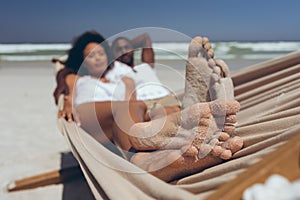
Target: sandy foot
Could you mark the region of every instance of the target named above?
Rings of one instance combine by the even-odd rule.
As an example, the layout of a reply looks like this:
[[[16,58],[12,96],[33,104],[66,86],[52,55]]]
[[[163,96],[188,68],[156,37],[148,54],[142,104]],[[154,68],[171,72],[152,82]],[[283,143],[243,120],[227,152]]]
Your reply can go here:
[[[227,65],[222,61],[216,61],[212,59],[214,53],[207,38],[196,37],[192,41],[189,48],[189,57],[186,68],[186,82],[185,95],[183,103],[185,109],[181,111],[165,117],[148,122],[140,123],[133,126],[130,130],[130,135],[134,136],[129,139],[134,148],[140,151],[154,151],[152,152],[141,152],[137,153],[131,158],[131,162],[141,167],[141,168],[166,181],[192,173],[214,165],[232,157],[232,154],[240,150],[243,145],[243,140],[239,137],[233,137],[235,128],[236,118],[236,114],[240,108],[239,103],[234,100],[233,86]]]

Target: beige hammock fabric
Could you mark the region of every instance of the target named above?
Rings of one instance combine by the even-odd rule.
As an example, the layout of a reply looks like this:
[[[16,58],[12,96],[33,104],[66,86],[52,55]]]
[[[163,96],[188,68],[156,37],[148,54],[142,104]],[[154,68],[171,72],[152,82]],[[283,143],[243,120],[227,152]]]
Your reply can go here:
[[[250,166],[257,162],[265,155],[273,151],[280,145],[296,134],[300,133],[300,52],[295,52],[285,56],[249,67],[233,74],[232,77],[235,87],[235,92],[236,98],[241,104],[241,110],[238,116],[238,126],[235,133],[243,138],[245,144],[243,149],[234,155],[231,160],[207,169],[203,171],[178,180],[175,184],[166,183],[149,174],[144,172],[136,166],[112,153],[96,141],[87,133],[73,123],[68,123],[63,119],[59,119],[59,125],[82,169],[96,199],[168,199],[172,200],[177,199],[203,199],[223,184],[233,179],[240,173]],[[141,173],[128,173],[117,170],[118,166],[122,166],[123,170],[136,171]]]

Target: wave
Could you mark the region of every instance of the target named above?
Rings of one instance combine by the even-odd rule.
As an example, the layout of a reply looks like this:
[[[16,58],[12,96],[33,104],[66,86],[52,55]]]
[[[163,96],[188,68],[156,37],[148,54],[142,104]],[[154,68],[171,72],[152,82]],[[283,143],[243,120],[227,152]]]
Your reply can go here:
[[[270,59],[284,55],[291,52],[296,51],[300,49],[300,42],[286,42],[280,41],[278,42],[220,42],[212,43],[216,56],[223,59],[243,59],[247,60],[258,59]],[[189,43],[164,43],[158,44],[154,43],[153,47],[162,50],[173,52],[183,57],[187,58],[187,52]],[[175,56],[166,55],[162,54],[158,54],[158,58],[165,59],[174,59],[177,57]]]
[[[287,42],[279,41],[277,42],[220,42],[212,43],[212,47],[214,48],[216,57],[224,59],[243,59],[247,60],[256,59],[269,59],[283,55],[293,51],[296,51],[300,49],[300,42]],[[66,54],[66,52],[71,46],[71,44],[61,43],[55,44],[0,44],[0,60],[13,61],[31,61],[50,60],[54,57],[59,57]],[[175,60],[186,59],[189,43],[179,42],[169,42],[167,43],[153,43],[153,47],[155,52],[156,60]],[[136,58],[140,58],[140,51],[136,52]]]
[[[15,53],[33,52],[42,51],[65,51],[71,47],[71,45],[69,44],[0,44],[0,54]]]
[[[8,55],[4,56],[0,56],[0,60],[7,61],[50,61],[52,58],[57,57],[61,57],[61,55],[29,55],[19,56],[11,55]]]

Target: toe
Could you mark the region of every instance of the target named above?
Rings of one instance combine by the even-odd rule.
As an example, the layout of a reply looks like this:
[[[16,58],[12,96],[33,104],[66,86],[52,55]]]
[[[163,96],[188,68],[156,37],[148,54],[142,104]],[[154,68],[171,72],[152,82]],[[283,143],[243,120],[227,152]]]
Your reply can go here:
[[[194,146],[193,145],[188,147],[184,147],[181,149],[181,153],[182,152],[184,157],[193,157],[198,155],[198,149]]]
[[[223,152],[225,150],[220,146],[215,146],[212,151],[212,155],[219,157]]]
[[[223,128],[223,131],[229,134],[229,135],[233,135],[235,131],[235,126],[225,124]]]
[[[205,44],[204,47],[206,50],[207,51],[212,48],[210,43],[209,42]]]
[[[215,66],[214,68],[213,66],[213,72],[220,77],[221,75],[221,69],[219,67]]]
[[[234,100],[229,100],[227,101],[223,99],[218,99],[211,102],[209,102],[210,109],[212,114],[215,115],[221,116],[236,115],[236,113],[240,110],[240,106],[239,102],[238,102]]]
[[[240,109],[240,103],[237,101],[227,101],[227,106],[226,106],[227,108],[226,115],[236,115],[236,114]]]
[[[216,65],[215,61],[213,60],[215,59],[210,58],[208,61],[208,63],[209,67],[213,69]]]
[[[242,150],[243,144],[243,139],[237,136],[236,136],[232,138],[229,138],[228,140],[221,144],[222,147],[226,149],[232,151],[230,152],[234,153],[240,150],[241,148]]]
[[[230,137],[230,135],[229,134],[225,132],[221,132],[220,136],[219,137],[220,142],[221,141],[225,141],[229,139]]]
[[[220,154],[220,158],[226,160],[231,158],[232,156],[232,152],[229,150],[225,150]]]
[[[208,144],[201,144],[200,148],[199,149],[198,158],[201,159],[207,156],[212,150],[212,146]]]
[[[227,115],[225,118],[225,123],[234,125],[237,121],[237,116],[235,115]]]
[[[228,65],[222,60],[215,60],[216,66],[217,64],[218,68],[219,66],[222,72],[222,77],[228,77],[230,76],[229,69]]]
[[[189,58],[193,57],[197,57],[199,53],[202,48],[202,38],[200,37],[195,37],[191,42],[189,46],[189,52],[188,56]]]
[[[209,39],[207,37],[203,37],[202,40],[202,45],[204,45],[209,42]]]
[[[232,153],[234,153],[242,149],[243,145],[243,139],[240,137],[236,136],[230,141],[231,145],[231,149]]]
[[[210,58],[214,58],[214,56],[215,54],[213,49],[209,49],[208,52],[208,53],[210,57]]]

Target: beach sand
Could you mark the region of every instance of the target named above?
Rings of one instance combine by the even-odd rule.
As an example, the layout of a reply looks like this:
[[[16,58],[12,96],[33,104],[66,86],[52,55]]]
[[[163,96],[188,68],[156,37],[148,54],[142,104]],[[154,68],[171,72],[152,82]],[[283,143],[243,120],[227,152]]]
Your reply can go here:
[[[0,178],[1,182],[0,199],[3,200],[26,199],[35,199],[56,200],[81,199],[80,195],[84,195],[84,199],[93,199],[85,182],[82,178],[69,183],[63,184],[53,185],[15,192],[8,193],[6,190],[7,184],[14,180],[21,179],[33,175],[59,169],[62,164],[62,152],[68,152],[69,148],[64,138],[58,129],[56,116],[57,110],[52,94],[56,85],[55,80],[55,69],[52,63],[43,61],[39,62],[8,62],[0,61],[0,82],[1,94],[0,103],[1,111],[0,124],[1,128],[0,135]],[[165,65],[156,67],[157,73],[162,83],[167,85],[170,90],[175,91],[182,89],[184,86],[184,63],[161,63]],[[232,70],[234,71],[242,66],[238,63],[234,63]],[[259,61],[252,61],[252,63],[242,63],[242,65],[249,65]],[[233,62],[229,62],[231,66]]]
[[[21,199],[73,199],[70,197],[66,198],[67,196],[64,185],[54,185],[16,192],[7,193],[6,188],[7,184],[11,181],[24,178],[33,175],[59,169],[61,165],[61,152],[68,152],[69,148],[64,138],[58,129],[56,116],[57,110],[52,95],[55,85],[54,68],[50,62],[0,62],[0,82],[1,94],[0,103],[1,111],[0,124],[1,128],[0,135],[0,177],[1,183],[0,200]]]

